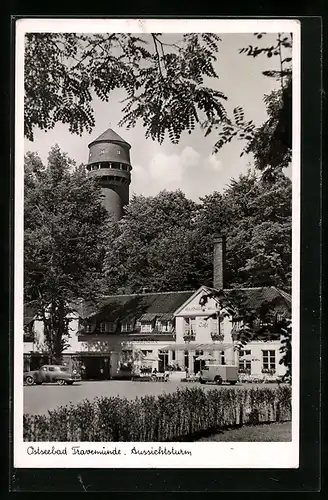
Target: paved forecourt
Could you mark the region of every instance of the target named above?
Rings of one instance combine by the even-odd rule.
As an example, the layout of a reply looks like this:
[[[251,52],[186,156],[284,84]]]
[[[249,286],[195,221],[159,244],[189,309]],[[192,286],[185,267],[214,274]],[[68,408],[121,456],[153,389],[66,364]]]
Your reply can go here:
[[[24,413],[37,414],[46,414],[48,410],[71,403],[76,404],[85,399],[91,400],[96,397],[107,396],[118,396],[130,399],[147,395],[157,395],[176,391],[179,387],[181,389],[188,387],[200,387],[205,390],[212,390],[219,387],[211,384],[207,385],[201,385],[197,383],[169,382],[146,382],[124,381],[100,381],[94,382],[88,381],[84,381],[70,386],[67,385],[61,386],[54,384],[46,384],[39,386],[24,386]],[[235,386],[225,385],[219,386],[223,388],[232,388],[235,390],[242,390],[248,387],[263,387],[262,384],[238,384]],[[270,384],[270,387],[276,387],[276,384]]]

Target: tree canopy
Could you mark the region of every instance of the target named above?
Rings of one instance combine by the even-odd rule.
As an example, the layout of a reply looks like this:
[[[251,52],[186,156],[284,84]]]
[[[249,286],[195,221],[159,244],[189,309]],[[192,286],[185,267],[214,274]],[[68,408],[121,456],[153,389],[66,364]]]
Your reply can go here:
[[[231,117],[227,117],[223,122],[214,115],[202,123],[206,136],[214,131],[218,134],[218,139],[214,146],[214,152],[218,152],[223,146],[235,139],[247,142],[240,156],[251,152],[254,157],[254,166],[261,171],[268,178],[274,176],[276,171],[280,171],[290,165],[292,150],[292,75],[291,58],[292,38],[291,34],[284,34],[278,33],[275,45],[264,46],[260,47],[251,45],[240,48],[239,53],[252,58],[265,55],[272,64],[278,65],[278,69],[269,69],[262,72],[265,77],[276,79],[279,83],[279,88],[263,96],[269,118],[261,125],[257,127],[253,120],[247,121],[242,106],[236,106]],[[254,33],[258,44],[260,39],[265,42],[265,33]]]
[[[38,127],[46,131],[52,129],[58,121],[69,125],[69,132],[80,134],[85,131],[91,131],[95,123],[92,101],[94,95],[107,102],[112,91],[117,88],[125,89],[126,95],[121,123],[129,128],[135,126],[139,120],[146,129],[146,137],[162,142],[167,132],[172,142],[178,142],[183,130],[191,131],[202,115],[208,119],[214,116],[224,119],[225,111],[221,101],[227,99],[224,94],[205,85],[204,81],[206,77],[217,78],[213,63],[216,58],[220,37],[213,33],[194,34],[182,34],[173,42],[168,42],[164,35],[156,33],[141,37],[122,33],[100,34],[50,33],[27,33],[25,51],[25,136],[32,141],[34,128]]]
[[[32,301],[44,322],[47,343],[51,353],[55,356],[59,356],[69,335],[69,328],[64,319],[70,311],[69,302],[79,297],[93,299],[99,294],[98,282],[101,276],[107,229],[107,214],[101,203],[101,194],[98,186],[87,178],[83,169],[77,168],[71,160],[56,146],[50,150],[47,166],[43,165],[39,157],[33,153],[28,153],[25,158],[24,237],[24,298],[27,303]]]
[[[237,106],[229,117],[224,102],[229,96],[211,87],[210,80],[219,78],[214,63],[218,56],[220,37],[213,33],[191,33],[176,35],[175,41],[160,33],[138,36],[123,33],[101,34],[50,33],[27,33],[25,56],[25,99],[24,108],[25,136],[33,141],[35,126],[46,131],[52,129],[59,122],[69,125],[69,132],[81,134],[85,131],[91,132],[95,124],[92,102],[95,95],[103,101],[108,101],[113,90],[124,89],[126,94],[120,125],[125,125],[128,129],[140,123],[145,127],[145,136],[162,143],[167,133],[172,143],[177,143],[183,131],[192,131],[197,123],[204,129],[205,135],[212,134],[215,140],[213,150],[215,154],[226,144],[237,138],[247,143],[241,154],[253,153],[255,167],[269,176],[289,165],[291,160],[292,136],[292,84],[291,55],[292,35],[278,33],[275,45],[265,46],[265,33],[254,33],[258,43],[261,38],[262,46],[252,45],[240,48],[239,53],[250,58],[265,56],[274,67],[262,72],[266,77],[278,80],[279,88],[263,97],[269,118],[260,126],[245,118],[242,106]]]
[[[126,210],[126,214],[121,221],[114,223],[110,233],[105,267],[108,287],[111,293],[123,293],[138,292],[145,288],[154,291],[194,289],[203,284],[212,286],[213,276],[213,235],[224,232],[227,237],[227,283],[229,287],[240,286],[277,286],[288,290],[291,284],[291,181],[281,173],[274,182],[263,180],[250,171],[231,182],[223,193],[216,192],[203,198],[199,204],[189,201],[181,191],[171,192],[164,191],[153,197],[134,196]]]

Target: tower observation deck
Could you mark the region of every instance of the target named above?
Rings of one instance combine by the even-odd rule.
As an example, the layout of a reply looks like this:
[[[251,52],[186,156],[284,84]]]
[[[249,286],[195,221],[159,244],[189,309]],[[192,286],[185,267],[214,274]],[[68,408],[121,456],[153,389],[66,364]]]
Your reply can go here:
[[[129,187],[131,180],[131,173],[132,168],[130,160],[130,150],[131,146],[125,141],[115,132],[110,127],[102,134],[88,145],[89,149],[89,158],[87,166],[88,176],[92,178],[96,177],[101,186],[104,197],[103,202],[106,209],[112,216],[115,221],[120,220],[123,214],[123,207],[129,203]]]

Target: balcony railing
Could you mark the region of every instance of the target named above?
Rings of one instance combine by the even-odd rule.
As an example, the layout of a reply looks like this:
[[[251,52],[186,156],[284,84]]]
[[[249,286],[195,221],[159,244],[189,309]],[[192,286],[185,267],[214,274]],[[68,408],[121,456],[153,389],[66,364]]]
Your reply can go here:
[[[216,332],[211,332],[211,337],[213,341],[223,341],[224,339],[224,335],[220,333]]]

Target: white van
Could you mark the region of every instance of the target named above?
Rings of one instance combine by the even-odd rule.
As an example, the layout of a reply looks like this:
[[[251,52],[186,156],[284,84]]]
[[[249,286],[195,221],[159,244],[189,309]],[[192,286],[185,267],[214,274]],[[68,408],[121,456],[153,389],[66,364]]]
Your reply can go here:
[[[238,367],[235,365],[225,365],[212,364],[204,366],[200,373],[200,383],[204,384],[207,382],[214,382],[219,385],[220,385],[224,382],[230,383],[231,385],[235,385],[238,380]]]

